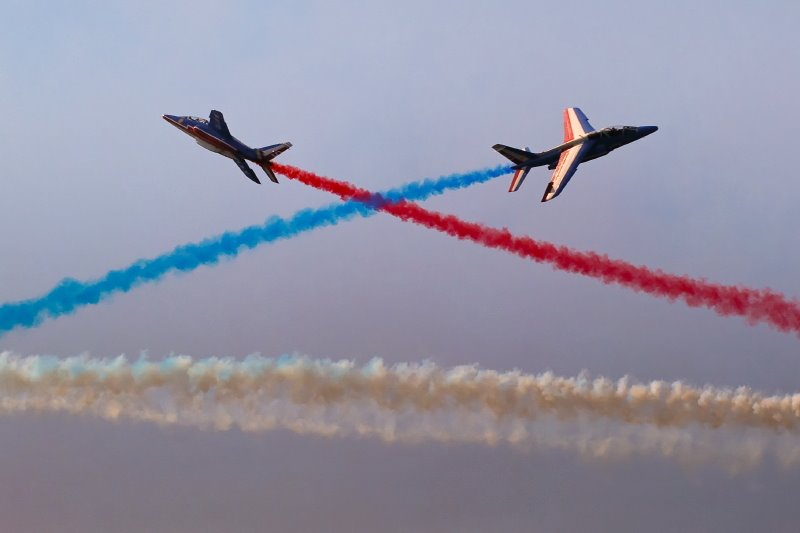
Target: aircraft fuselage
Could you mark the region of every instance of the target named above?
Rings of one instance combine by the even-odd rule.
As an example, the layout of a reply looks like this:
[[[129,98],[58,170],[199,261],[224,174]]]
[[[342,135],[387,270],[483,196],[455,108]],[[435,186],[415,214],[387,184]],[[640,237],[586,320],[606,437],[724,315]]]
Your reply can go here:
[[[196,140],[198,144],[207,149],[233,159],[237,155],[243,159],[253,162],[258,163],[256,151],[232,136],[226,137],[212,127],[206,119],[200,117],[163,115],[165,120]]]
[[[161,115],[165,120],[196,140],[198,144],[211,151],[232,159],[246,176],[254,182],[260,184],[259,180],[254,171],[248,166],[247,161],[253,162],[259,165],[273,182],[278,183],[277,177],[271,168],[270,161],[275,157],[291,147],[291,143],[286,142],[272,145],[261,148],[251,148],[232,136],[221,112],[212,109],[208,120],[199,117],[187,116]]]
[[[586,154],[581,160],[584,162],[601,157],[620,147],[635,141],[656,131],[656,126],[613,126],[593,131],[561,144],[549,150],[532,155],[531,160],[517,165],[513,168],[525,168],[556,164],[561,153],[575,146],[591,141]]]

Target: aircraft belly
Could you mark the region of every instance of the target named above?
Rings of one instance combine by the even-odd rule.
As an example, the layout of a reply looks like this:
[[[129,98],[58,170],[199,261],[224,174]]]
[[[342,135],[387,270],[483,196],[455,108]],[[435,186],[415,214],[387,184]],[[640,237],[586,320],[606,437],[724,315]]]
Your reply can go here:
[[[584,162],[601,157],[609,153],[612,149],[607,145],[599,143],[595,142],[589,151],[583,159]]]
[[[235,148],[223,140],[209,134],[198,128],[189,128],[188,134],[194,138],[198,144],[212,151],[223,153],[227,152],[231,153],[235,153]]]
[[[199,139],[196,139],[196,142],[201,146],[211,151],[233,159],[233,154],[228,150],[224,150],[218,147],[208,143]]]

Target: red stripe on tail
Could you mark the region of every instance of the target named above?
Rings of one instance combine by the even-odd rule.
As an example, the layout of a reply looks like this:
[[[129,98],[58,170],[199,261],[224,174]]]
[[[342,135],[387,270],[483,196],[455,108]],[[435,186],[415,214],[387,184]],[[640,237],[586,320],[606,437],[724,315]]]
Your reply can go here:
[[[563,113],[564,121],[564,142],[568,142],[574,139],[574,134],[572,128],[569,112],[569,108],[566,108]]]

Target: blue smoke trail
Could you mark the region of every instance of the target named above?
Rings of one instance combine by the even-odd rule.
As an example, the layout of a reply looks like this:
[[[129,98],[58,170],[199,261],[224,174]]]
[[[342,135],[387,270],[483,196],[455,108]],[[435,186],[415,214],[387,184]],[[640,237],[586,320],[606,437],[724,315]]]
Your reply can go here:
[[[115,293],[126,292],[143,283],[158,281],[170,272],[189,272],[203,265],[215,265],[222,257],[236,257],[241,251],[279,240],[292,238],[302,233],[348,220],[356,216],[368,217],[376,213],[373,208],[361,202],[353,200],[318,208],[301,210],[289,218],[271,217],[263,224],[225,233],[199,242],[180,246],[155,258],[139,260],[125,268],[111,271],[96,280],[82,281],[66,278],[42,297],[0,305],[0,336],[16,328],[34,328],[46,318],[54,318],[68,314],[83,306],[97,304]],[[426,179],[383,192],[381,197],[393,203],[402,200],[419,201],[434,195],[488,181],[496,177],[510,173],[513,168],[506,166],[444,176],[436,179]]]

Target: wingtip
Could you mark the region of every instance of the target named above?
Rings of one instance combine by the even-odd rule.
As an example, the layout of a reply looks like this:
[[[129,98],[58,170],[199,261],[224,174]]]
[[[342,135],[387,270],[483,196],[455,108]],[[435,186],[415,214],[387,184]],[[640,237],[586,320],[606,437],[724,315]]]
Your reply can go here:
[[[557,195],[553,194],[551,197],[550,195],[554,189],[553,184],[554,183],[550,182],[547,187],[541,200],[541,202],[546,202],[553,199]]]

